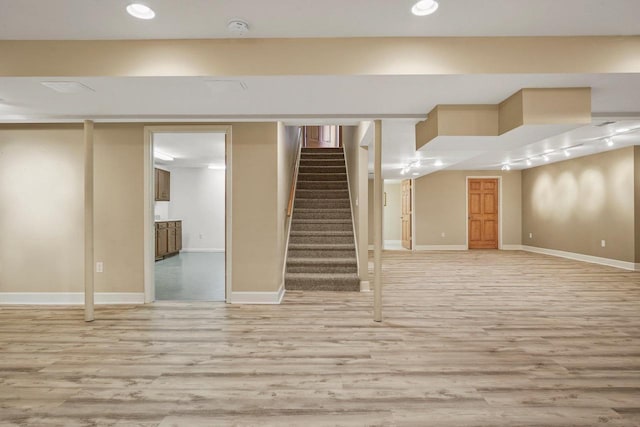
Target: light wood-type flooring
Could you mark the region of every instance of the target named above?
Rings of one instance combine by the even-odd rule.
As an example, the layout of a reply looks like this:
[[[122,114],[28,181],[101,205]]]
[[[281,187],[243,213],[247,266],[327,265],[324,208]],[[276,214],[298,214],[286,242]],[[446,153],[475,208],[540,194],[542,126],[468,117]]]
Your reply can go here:
[[[640,273],[521,252],[474,251],[418,253],[384,252],[384,323],[371,322],[372,293],[288,292],[281,306],[228,306],[221,303],[164,303],[141,306],[97,308],[95,323],[84,324],[80,308],[0,308],[0,425],[129,426],[317,426],[408,425],[427,426],[640,426]]]

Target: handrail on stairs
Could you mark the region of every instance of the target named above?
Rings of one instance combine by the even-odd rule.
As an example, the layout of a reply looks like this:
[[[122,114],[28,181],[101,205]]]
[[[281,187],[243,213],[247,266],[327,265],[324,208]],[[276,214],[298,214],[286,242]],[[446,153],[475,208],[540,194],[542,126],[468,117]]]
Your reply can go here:
[[[298,131],[297,150],[297,157],[295,163],[294,168],[291,185],[290,194],[288,205],[287,213],[287,217],[291,217],[293,210],[295,194],[297,184],[297,180],[300,160],[301,155],[302,141],[302,127],[300,127]]]

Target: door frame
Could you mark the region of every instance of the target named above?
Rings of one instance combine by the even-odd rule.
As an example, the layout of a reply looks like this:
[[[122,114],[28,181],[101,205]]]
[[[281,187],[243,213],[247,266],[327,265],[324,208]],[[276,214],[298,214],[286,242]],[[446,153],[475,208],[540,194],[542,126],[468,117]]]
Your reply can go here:
[[[465,244],[466,250],[469,250],[469,179],[498,179],[498,250],[502,250],[503,246],[503,213],[502,180],[502,176],[482,176],[470,175],[465,177],[465,237],[466,239]]]
[[[144,184],[144,285],[145,304],[155,302],[155,248],[154,177],[153,138],[154,133],[225,133],[225,302],[229,303],[231,294],[232,282],[232,154],[232,125],[195,125],[185,124],[183,125],[158,125],[144,126],[143,168]]]

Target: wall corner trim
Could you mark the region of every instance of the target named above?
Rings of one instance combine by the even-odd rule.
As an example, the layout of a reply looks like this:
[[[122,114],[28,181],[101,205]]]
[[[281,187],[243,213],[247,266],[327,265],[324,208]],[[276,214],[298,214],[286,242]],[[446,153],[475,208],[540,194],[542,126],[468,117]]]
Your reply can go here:
[[[229,304],[280,304],[284,297],[285,291],[284,282],[278,291],[274,292],[231,292],[229,300]]]
[[[0,305],[84,305],[84,292],[2,292],[0,295]],[[95,305],[102,305],[139,304],[144,304],[144,293],[121,293],[97,292],[95,295]]]
[[[612,259],[588,255],[538,247],[523,245],[522,250],[535,253],[554,256],[564,258],[590,263],[603,265],[633,271],[639,271],[640,267],[640,264]]]
[[[416,245],[415,248],[416,251],[465,251],[469,248],[465,245]]]
[[[371,291],[370,282],[368,281],[360,281],[360,292],[369,292]]]

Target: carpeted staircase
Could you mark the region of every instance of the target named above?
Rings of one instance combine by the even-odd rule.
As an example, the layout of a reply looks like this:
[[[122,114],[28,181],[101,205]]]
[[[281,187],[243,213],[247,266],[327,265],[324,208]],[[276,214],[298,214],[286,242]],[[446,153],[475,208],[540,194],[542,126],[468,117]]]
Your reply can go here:
[[[350,202],[343,148],[302,148],[291,227],[284,287],[288,290],[346,291],[360,291],[358,273]]]

